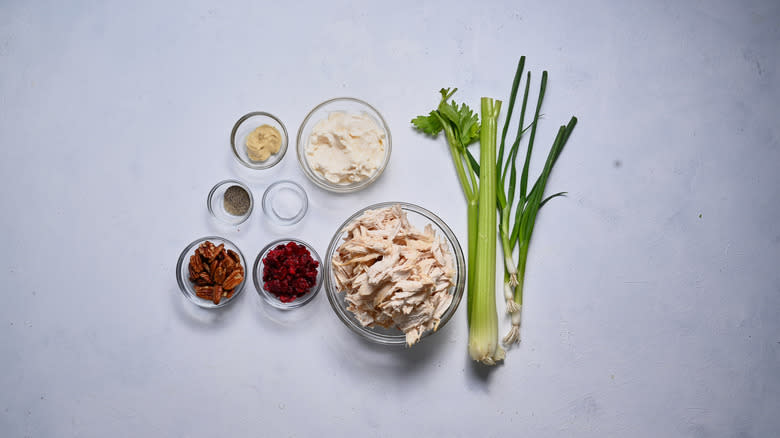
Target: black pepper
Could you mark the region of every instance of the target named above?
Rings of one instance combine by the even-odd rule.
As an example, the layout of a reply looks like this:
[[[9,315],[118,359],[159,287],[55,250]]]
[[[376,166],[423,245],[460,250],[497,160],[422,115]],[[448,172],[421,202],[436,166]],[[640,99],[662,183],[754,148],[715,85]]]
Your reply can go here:
[[[224,207],[226,211],[232,215],[239,216],[245,215],[249,209],[250,205],[250,198],[248,192],[243,188],[237,185],[232,185],[224,192]]]

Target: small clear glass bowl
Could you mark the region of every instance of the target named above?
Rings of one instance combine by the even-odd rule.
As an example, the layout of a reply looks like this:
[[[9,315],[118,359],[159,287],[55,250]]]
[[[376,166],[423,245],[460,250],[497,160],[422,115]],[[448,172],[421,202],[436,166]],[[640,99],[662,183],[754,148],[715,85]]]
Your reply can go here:
[[[218,182],[210,191],[207,198],[207,207],[211,215],[220,221],[230,225],[238,225],[246,221],[252,214],[254,203],[252,192],[247,185],[240,181],[231,179]],[[243,215],[238,216],[230,213],[225,209],[224,202],[224,193],[232,186],[238,186],[245,190],[249,196],[250,203],[247,212]]]
[[[270,305],[278,309],[287,310],[298,308],[303,306],[311,301],[318,294],[323,282],[323,268],[322,261],[318,254],[312,246],[305,242],[294,238],[283,238],[272,242],[262,249],[255,260],[252,274],[254,283],[258,294]],[[263,274],[265,266],[263,261],[271,250],[275,249],[278,245],[285,245],[290,242],[305,246],[310,253],[312,258],[318,263],[317,274],[315,285],[304,295],[291,302],[286,303],[281,301],[278,297],[263,288]]]
[[[351,330],[367,340],[380,344],[401,346],[406,345],[406,338],[404,333],[397,328],[369,327],[363,326],[347,307],[344,294],[337,290],[335,279],[331,262],[337,247],[341,245],[346,234],[343,230],[366,211],[400,205],[412,225],[421,230],[428,224],[432,225],[434,231],[445,239],[452,253],[456,269],[455,284],[448,292],[453,295],[452,302],[441,318],[437,331],[441,330],[456,312],[464,292],[466,280],[466,266],[462,250],[456,236],[443,220],[433,213],[417,205],[401,202],[385,202],[372,205],[360,210],[348,218],[338,229],[331,240],[325,256],[325,287],[328,300],[335,313],[344,324]],[[421,340],[435,333],[429,330],[422,334]]]
[[[323,102],[312,109],[301,124],[297,136],[297,154],[300,165],[304,173],[313,183],[322,188],[333,192],[346,193],[358,191],[368,186],[378,179],[386,167],[390,158],[392,146],[391,133],[384,119],[378,111],[369,104],[359,99],[348,97],[339,97]],[[316,124],[325,119],[333,112],[343,112],[351,114],[365,113],[374,120],[379,128],[384,131],[386,141],[384,157],[374,174],[361,181],[347,184],[336,184],[326,179],[314,171],[309,164],[306,154],[306,150],[312,130]]]
[[[259,111],[247,113],[239,119],[231,130],[230,141],[233,153],[237,160],[242,164],[250,169],[261,170],[270,168],[279,163],[285,154],[288,146],[288,134],[285,126],[280,119],[270,113]],[[263,125],[269,125],[277,129],[280,133],[282,142],[279,151],[271,155],[266,161],[255,161],[250,159],[247,151],[246,142],[249,135],[257,128]]]
[[[265,190],[262,201],[263,210],[267,218],[273,223],[279,225],[292,225],[297,223],[306,215],[308,208],[308,198],[306,193],[302,186],[292,181],[286,180],[282,180],[272,184]]]
[[[230,241],[224,238],[216,236],[208,236],[196,240],[189,244],[182,252],[178,260],[176,270],[176,276],[179,287],[181,291],[191,302],[200,307],[211,309],[223,307],[237,298],[243,290],[247,280],[247,265],[244,256],[237,246]],[[232,296],[223,298],[219,304],[214,304],[213,301],[203,299],[197,296],[194,289],[195,284],[189,280],[189,260],[199,246],[206,241],[210,241],[217,246],[224,244],[225,249],[229,249],[235,251],[239,256],[241,265],[244,269],[244,278],[240,284],[235,288]]]

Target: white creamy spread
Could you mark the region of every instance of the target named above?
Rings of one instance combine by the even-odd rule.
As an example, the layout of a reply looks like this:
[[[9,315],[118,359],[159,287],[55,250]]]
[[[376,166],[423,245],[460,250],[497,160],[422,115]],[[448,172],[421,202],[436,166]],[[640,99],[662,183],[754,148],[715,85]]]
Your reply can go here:
[[[343,112],[331,112],[327,119],[323,119],[314,126],[306,148],[306,157],[309,165],[313,171],[329,181],[338,184],[348,184],[362,181],[373,175],[382,163],[385,154],[386,140],[386,134],[368,114],[350,114]]]

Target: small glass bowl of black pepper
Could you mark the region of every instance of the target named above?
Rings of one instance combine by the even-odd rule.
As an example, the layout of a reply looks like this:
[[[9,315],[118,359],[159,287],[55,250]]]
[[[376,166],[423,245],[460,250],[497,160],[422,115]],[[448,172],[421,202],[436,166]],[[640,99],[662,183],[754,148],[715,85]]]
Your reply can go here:
[[[209,211],[213,217],[222,222],[231,225],[238,225],[246,221],[251,215],[254,205],[252,193],[248,186],[242,182],[237,180],[224,180],[217,183],[208,194],[207,205]]]
[[[262,249],[255,260],[252,275],[258,295],[268,304],[278,309],[287,310],[298,308],[312,301],[322,286],[324,277],[322,262],[318,254],[312,246],[301,240],[290,238],[274,240]],[[280,254],[270,269],[274,272],[268,272],[269,277],[286,277],[281,292],[291,292],[284,300],[278,295],[265,288],[266,259],[272,251],[284,250],[286,246],[292,243],[293,247],[289,254]],[[307,289],[303,295],[297,295],[295,290],[295,281],[301,279],[306,280],[305,276],[309,278],[313,284]],[[316,276],[312,276],[311,271],[307,274],[305,269],[299,269],[302,264],[316,262]],[[280,275],[281,271],[285,269],[295,268],[295,274]],[[291,264],[279,259],[292,259],[296,262]],[[280,284],[268,286],[271,289],[279,288]],[[307,260],[307,254],[312,260]]]

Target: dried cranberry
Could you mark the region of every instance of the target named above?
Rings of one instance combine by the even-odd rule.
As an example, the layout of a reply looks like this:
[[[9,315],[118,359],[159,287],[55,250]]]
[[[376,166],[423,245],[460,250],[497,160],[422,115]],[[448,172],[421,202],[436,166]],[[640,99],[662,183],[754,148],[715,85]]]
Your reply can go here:
[[[286,244],[280,244],[270,251],[263,260],[264,266],[262,279],[264,289],[276,296],[284,303],[289,303],[306,294],[316,283],[318,262],[312,258],[311,254],[307,248],[294,242],[290,242]]]

